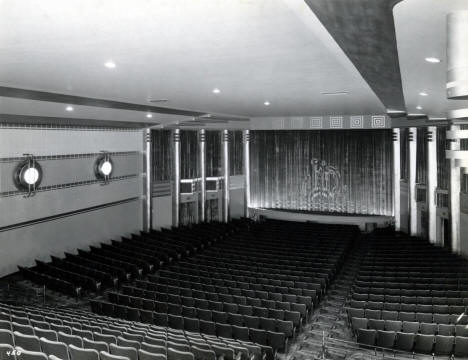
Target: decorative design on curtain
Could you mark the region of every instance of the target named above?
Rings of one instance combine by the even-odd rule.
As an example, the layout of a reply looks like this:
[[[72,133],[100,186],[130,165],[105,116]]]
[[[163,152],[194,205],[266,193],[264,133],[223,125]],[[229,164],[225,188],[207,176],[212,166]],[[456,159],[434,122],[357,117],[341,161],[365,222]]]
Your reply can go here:
[[[206,221],[210,222],[213,221],[219,221],[219,215],[218,200],[216,199],[211,199],[206,201]]]
[[[449,188],[450,164],[450,160],[446,159],[445,149],[448,149],[446,137],[447,126],[437,127],[437,188],[442,189],[448,190]]]
[[[417,140],[416,163],[416,183],[421,184],[427,184],[427,132],[425,128],[417,128]]]
[[[181,160],[180,164],[181,168],[181,179],[191,179],[199,177],[199,159],[198,142],[198,138],[197,131],[183,130],[180,132],[181,144]]]
[[[392,215],[392,132],[388,130],[359,130],[283,131],[251,131],[251,203],[253,207],[291,209],[313,211],[382,215]]]
[[[217,177],[222,175],[222,160],[221,137],[221,131],[206,131],[206,177]]]
[[[400,161],[401,165],[400,170],[400,179],[403,180],[408,181],[408,168],[409,158],[408,160],[409,154],[409,129],[407,128],[404,128],[400,129]]]
[[[231,140],[229,144],[230,160],[230,176],[239,175],[243,175],[243,136],[242,131],[231,131]]]
[[[152,177],[153,181],[168,181],[173,179],[173,151],[171,131],[169,130],[152,130],[151,135],[152,141],[151,145],[152,157]]]

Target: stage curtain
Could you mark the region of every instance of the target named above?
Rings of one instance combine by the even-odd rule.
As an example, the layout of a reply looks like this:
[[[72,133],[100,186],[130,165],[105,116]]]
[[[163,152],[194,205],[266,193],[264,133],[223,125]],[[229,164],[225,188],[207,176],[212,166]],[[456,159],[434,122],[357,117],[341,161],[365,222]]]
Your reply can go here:
[[[392,215],[392,130],[330,130],[310,131],[252,131],[251,144],[251,203],[253,207],[287,209],[328,212],[382,215]]]

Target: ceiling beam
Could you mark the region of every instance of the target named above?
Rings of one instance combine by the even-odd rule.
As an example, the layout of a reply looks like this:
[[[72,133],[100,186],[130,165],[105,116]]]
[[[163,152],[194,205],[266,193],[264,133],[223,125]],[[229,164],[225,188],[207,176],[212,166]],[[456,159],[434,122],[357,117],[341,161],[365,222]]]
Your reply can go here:
[[[405,104],[402,87],[392,8],[401,0],[304,0],[319,19],[348,57],[387,109],[393,109],[397,111],[405,111]]]

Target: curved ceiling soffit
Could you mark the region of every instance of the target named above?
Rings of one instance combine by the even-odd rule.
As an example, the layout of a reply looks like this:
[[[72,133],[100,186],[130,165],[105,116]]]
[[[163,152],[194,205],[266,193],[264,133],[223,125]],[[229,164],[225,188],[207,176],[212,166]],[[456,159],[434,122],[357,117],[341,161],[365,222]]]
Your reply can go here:
[[[366,81],[377,96],[388,110],[406,112],[402,86],[392,8],[402,0],[305,0],[306,3],[326,28]]]

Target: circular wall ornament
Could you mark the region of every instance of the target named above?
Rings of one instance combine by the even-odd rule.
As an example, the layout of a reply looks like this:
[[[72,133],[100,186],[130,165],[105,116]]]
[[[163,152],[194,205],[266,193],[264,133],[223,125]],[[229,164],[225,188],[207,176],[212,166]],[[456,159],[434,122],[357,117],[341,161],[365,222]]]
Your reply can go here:
[[[36,190],[39,186],[42,180],[42,169],[39,163],[32,158],[26,160],[19,163],[15,169],[14,174],[14,184],[19,190],[32,192]]]
[[[109,180],[112,174],[113,170],[113,163],[109,155],[110,154],[106,154],[102,156],[101,156],[96,160],[95,167],[95,174],[98,179],[101,179],[106,181]]]

